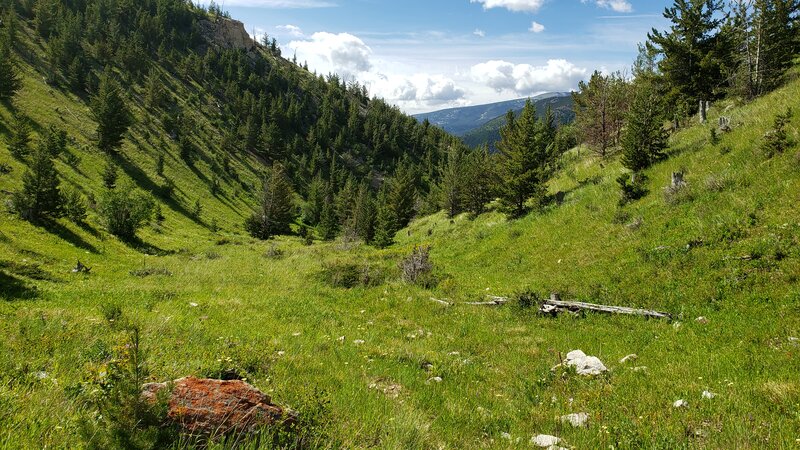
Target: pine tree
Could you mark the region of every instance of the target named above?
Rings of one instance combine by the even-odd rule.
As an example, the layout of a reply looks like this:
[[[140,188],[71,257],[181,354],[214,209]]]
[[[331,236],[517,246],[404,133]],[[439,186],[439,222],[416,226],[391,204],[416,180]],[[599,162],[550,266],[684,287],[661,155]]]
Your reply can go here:
[[[32,154],[29,168],[23,176],[23,188],[15,194],[13,200],[14,208],[21,217],[27,220],[34,221],[51,218],[61,217],[63,213],[62,205],[63,201],[59,186],[58,174],[51,155],[45,145],[39,145]]]
[[[21,159],[27,157],[30,151],[31,133],[31,129],[28,118],[20,114],[16,114],[11,127],[11,135],[8,143],[9,151],[16,157]]]
[[[349,226],[359,238],[368,243],[372,241],[374,235],[375,219],[375,208],[373,196],[367,183],[362,183],[358,191],[352,217],[349,221]]]
[[[497,144],[501,154],[500,165],[500,177],[499,194],[503,205],[512,217],[520,217],[525,211],[525,205],[528,199],[533,198],[541,199],[544,195],[544,184],[549,177],[548,170],[552,143],[545,140],[544,128],[537,123],[535,108],[529,98],[518,120],[513,118],[511,114],[507,115],[507,124],[501,131],[501,141]]]
[[[572,94],[575,105],[575,124],[580,131],[586,144],[594,151],[602,157],[606,157],[618,143],[628,105],[627,97],[627,84],[620,74],[604,75],[595,70],[588,82],[580,82],[578,91]]]
[[[109,157],[106,160],[104,171],[102,177],[104,185],[107,189],[111,190],[116,187],[117,177],[117,167],[114,161]]]
[[[663,32],[653,29],[648,35],[648,45],[662,55],[657,66],[672,89],[671,100],[675,107],[687,110],[701,100],[712,100],[718,96],[719,87],[724,83],[723,67],[726,57],[724,37],[719,34],[719,29],[724,20],[721,14],[723,4],[722,0],[675,0],[672,7],[665,8],[663,16],[671,22],[670,30]]]
[[[663,158],[663,152],[667,145],[667,132],[663,129],[664,118],[661,100],[652,86],[646,82],[639,82],[636,87],[634,99],[631,110],[628,115],[627,125],[623,134],[622,142],[623,154],[622,161],[624,166],[631,171],[636,172],[643,170],[659,159]]]
[[[335,201],[334,202],[335,196],[333,192],[333,187],[330,183],[326,189],[325,200],[322,208],[319,227],[318,227],[320,235],[324,240],[331,240],[335,238],[339,230],[339,221],[337,215]]]
[[[11,25],[10,23],[5,28],[0,36],[0,101],[5,102],[10,101],[16,94],[22,86],[21,79],[19,75],[13,51],[13,43]]]
[[[466,157],[465,172],[464,177],[466,181],[466,186],[464,192],[464,203],[466,208],[473,216],[477,216],[481,214],[485,211],[486,204],[493,200],[496,192],[496,188],[498,183],[495,164],[495,160],[492,156],[487,145],[473,151]]]
[[[245,226],[249,233],[254,237],[265,240],[279,234],[286,234],[291,231],[290,224],[294,221],[295,211],[291,186],[282,166],[278,164],[274,164],[265,177],[258,210],[246,221]]]
[[[400,163],[393,176],[388,183],[389,188],[386,194],[386,201],[393,212],[393,216],[396,221],[397,230],[401,229],[409,224],[415,213],[414,208],[417,196],[415,177],[409,162],[406,160]]]
[[[447,214],[451,218],[461,213],[463,208],[467,179],[465,178],[466,174],[466,156],[462,147],[458,145],[453,145],[448,149],[446,160],[443,160],[440,170],[440,179],[437,187],[439,195],[439,205]]]
[[[91,107],[94,117],[98,124],[98,146],[102,151],[113,152],[121,145],[124,135],[132,123],[132,117],[120,92],[120,87],[112,77],[110,69],[106,70],[101,76],[97,93],[91,100]]]
[[[313,226],[319,224],[325,200],[326,188],[321,176],[317,175],[309,184],[306,200],[303,210],[303,219],[306,224]]]
[[[378,197],[373,244],[379,248],[385,248],[391,245],[394,241],[394,237],[399,228],[395,210],[389,202],[387,190],[385,186],[381,191]]]

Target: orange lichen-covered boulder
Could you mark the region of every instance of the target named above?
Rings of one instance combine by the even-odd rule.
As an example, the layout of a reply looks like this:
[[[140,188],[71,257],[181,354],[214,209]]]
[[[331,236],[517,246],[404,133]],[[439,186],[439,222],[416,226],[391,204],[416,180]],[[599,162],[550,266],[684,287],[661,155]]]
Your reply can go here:
[[[142,397],[154,404],[162,390],[169,388],[171,391],[168,396],[168,419],[181,427],[184,431],[194,435],[218,436],[233,432],[251,433],[269,425],[294,423],[294,413],[289,412],[271,403],[271,398],[246,382],[238,380],[229,381],[188,377],[169,383],[150,383],[143,386]]]

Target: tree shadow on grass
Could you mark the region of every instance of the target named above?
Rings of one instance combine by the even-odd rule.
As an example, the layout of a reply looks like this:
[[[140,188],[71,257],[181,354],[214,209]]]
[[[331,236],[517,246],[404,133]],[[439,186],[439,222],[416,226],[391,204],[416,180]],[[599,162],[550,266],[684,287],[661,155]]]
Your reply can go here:
[[[133,163],[117,154],[112,156],[126,174],[137,183],[139,187],[157,196],[162,191],[161,187],[156,183],[143,171]],[[199,220],[184,206],[171,197],[159,196],[167,206],[177,212],[194,221],[198,224],[204,226],[204,224]]]
[[[91,252],[95,254],[100,254],[99,250],[80,236],[62,224],[50,219],[36,224],[49,232],[56,235],[62,239],[77,247]]]
[[[33,299],[39,294],[36,288],[26,283],[22,280],[14,276],[8,274],[4,271],[0,271],[0,298],[7,301]]]

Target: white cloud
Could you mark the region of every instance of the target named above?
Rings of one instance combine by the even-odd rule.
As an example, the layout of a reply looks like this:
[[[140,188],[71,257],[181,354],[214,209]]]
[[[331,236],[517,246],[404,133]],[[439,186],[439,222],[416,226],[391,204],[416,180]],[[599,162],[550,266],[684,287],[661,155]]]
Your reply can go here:
[[[296,52],[298,60],[307,62],[310,69],[323,74],[336,73],[346,80],[357,80],[368,88],[371,94],[380,97],[407,110],[420,110],[442,105],[454,105],[464,103],[467,92],[452,79],[438,74],[419,73],[407,74],[399,73],[395,68],[378,61],[373,61],[373,50],[358,37],[347,33],[336,34],[325,32],[319,32],[304,40],[294,40],[288,44],[288,48]]]
[[[515,64],[500,60],[494,60],[474,65],[471,69],[472,78],[477,82],[482,83],[498,92],[509,91],[522,96],[530,95],[547,91],[564,91],[574,89],[579,81],[585,78],[589,74],[589,70],[578,67],[563,59],[549,60],[545,66],[534,66],[527,64]]]
[[[527,12],[532,13],[538,11],[545,2],[547,0],[470,0],[470,3],[479,3],[483,4],[484,9],[501,8],[505,8],[511,11],[518,12]]]
[[[480,29],[476,29],[473,33],[474,35],[479,37],[484,38],[486,35],[485,31],[484,31]]]
[[[303,37],[304,35],[301,28],[294,25],[289,24],[285,25],[281,25],[276,27],[277,30],[285,32],[295,37]]]
[[[633,5],[626,0],[594,0],[597,6],[615,11],[621,13],[628,13],[633,12]],[[585,3],[589,0],[582,0],[583,3]]]
[[[225,7],[235,6],[250,7],[256,7],[278,9],[298,9],[321,8],[334,7],[338,5],[333,2],[325,0],[227,0],[223,2]],[[217,5],[222,2],[217,1]],[[202,4],[209,3],[204,1]]]
[[[310,40],[297,40],[289,43],[288,47],[296,52],[298,60],[308,62],[310,66],[322,73],[336,72],[343,76],[352,76],[358,73],[370,70],[371,66],[370,58],[373,51],[360,38],[348,33],[333,34],[326,32],[313,33]]]
[[[529,29],[529,31],[533,32],[534,33],[540,33],[544,31],[545,31],[545,26],[539,23],[534,21]]]

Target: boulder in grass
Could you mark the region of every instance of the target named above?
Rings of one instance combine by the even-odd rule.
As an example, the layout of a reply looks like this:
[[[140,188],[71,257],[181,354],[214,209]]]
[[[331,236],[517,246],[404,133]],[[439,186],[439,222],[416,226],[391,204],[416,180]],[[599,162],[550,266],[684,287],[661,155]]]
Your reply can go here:
[[[252,433],[271,425],[290,425],[296,422],[295,412],[287,411],[271,402],[271,398],[246,382],[239,380],[229,381],[188,377],[168,383],[150,383],[143,386],[142,393],[143,398],[152,403],[156,402],[160,392],[166,389],[172,389],[166,397],[168,401],[167,419],[180,427],[183,432],[198,436],[221,436],[232,432],[241,433]]]
[[[609,371],[599,358],[592,356],[587,356],[582,350],[576,350],[568,353],[564,362],[564,365],[570,367],[575,367],[576,371],[579,375],[587,375],[585,376],[598,375]]]

